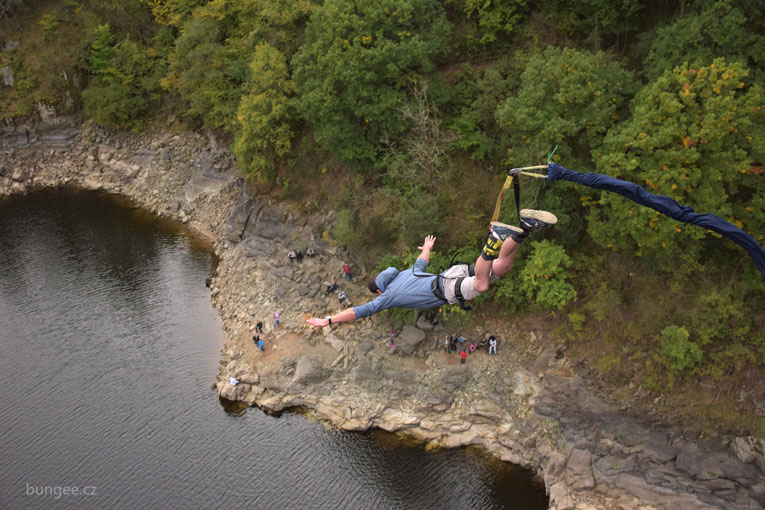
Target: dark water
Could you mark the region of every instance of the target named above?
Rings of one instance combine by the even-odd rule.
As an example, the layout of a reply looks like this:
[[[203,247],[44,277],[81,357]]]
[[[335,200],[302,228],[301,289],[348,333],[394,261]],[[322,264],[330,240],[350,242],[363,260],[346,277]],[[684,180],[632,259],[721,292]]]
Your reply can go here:
[[[216,265],[211,253],[174,227],[113,199],[84,192],[44,192],[20,199],[0,200],[0,384],[0,508],[104,508],[423,509],[541,509],[547,506],[544,489],[525,472],[490,458],[476,450],[455,450],[426,453],[421,445],[407,444],[383,432],[360,434],[333,431],[292,412],[274,418],[253,408],[244,410],[220,401],[210,386],[215,378],[224,335],[204,282]]]

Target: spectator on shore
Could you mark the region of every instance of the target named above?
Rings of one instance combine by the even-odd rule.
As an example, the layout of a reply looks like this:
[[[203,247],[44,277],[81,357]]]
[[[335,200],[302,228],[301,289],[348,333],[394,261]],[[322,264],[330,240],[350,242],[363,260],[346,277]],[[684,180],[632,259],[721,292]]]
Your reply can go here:
[[[258,320],[258,321],[256,324],[256,325],[255,329],[258,334],[262,333],[263,328],[263,324],[262,321]]]
[[[449,354],[451,347],[451,336],[449,335],[447,335],[444,340],[444,349],[445,353]]]
[[[315,254],[313,247],[309,247],[307,250],[306,255],[310,258],[312,258]]]
[[[476,351],[477,346],[477,342],[475,340],[471,342],[469,348],[469,353],[471,354]]]
[[[343,265],[342,269],[346,282],[350,282],[351,278],[351,266],[347,262]]]
[[[274,323],[274,327],[277,328],[279,326],[280,322],[281,312],[279,311],[275,311],[273,314]]]
[[[295,250],[290,250],[288,254],[288,258],[289,258],[291,264],[294,263],[297,256]]]
[[[299,249],[297,249],[296,254],[296,258],[298,263],[302,263],[303,259],[303,254],[301,250]]]
[[[457,352],[457,348],[458,338],[456,334],[452,334],[450,338],[450,352],[452,352],[456,353]]]
[[[460,353],[460,363],[463,364],[464,364],[467,358],[467,353],[463,348]]]
[[[489,341],[489,349],[488,354],[492,354],[492,350],[494,355],[498,354],[497,353],[496,349],[497,345],[497,341],[495,337],[494,336],[490,336]]]

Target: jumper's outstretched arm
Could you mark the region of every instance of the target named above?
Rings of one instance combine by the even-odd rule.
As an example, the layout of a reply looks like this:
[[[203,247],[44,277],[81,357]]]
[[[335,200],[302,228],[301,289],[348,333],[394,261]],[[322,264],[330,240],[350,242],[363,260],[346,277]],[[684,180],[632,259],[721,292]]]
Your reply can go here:
[[[331,319],[331,323],[349,322],[356,319],[354,310],[352,307],[344,310],[334,315],[328,316],[324,318],[311,318],[306,321],[309,325],[316,327],[324,327],[330,324],[329,319]]]

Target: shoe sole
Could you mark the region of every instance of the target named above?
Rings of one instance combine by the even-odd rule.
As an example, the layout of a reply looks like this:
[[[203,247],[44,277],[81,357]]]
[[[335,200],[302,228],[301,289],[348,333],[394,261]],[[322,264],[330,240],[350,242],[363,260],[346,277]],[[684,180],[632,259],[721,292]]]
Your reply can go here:
[[[553,214],[549,212],[538,210],[524,209],[520,211],[520,217],[522,218],[533,219],[544,223],[548,225],[553,225],[557,224],[557,217]]]
[[[490,226],[497,226],[506,228],[511,230],[517,233],[522,233],[523,231],[520,227],[509,225],[500,222],[492,221],[494,222],[490,222]]]

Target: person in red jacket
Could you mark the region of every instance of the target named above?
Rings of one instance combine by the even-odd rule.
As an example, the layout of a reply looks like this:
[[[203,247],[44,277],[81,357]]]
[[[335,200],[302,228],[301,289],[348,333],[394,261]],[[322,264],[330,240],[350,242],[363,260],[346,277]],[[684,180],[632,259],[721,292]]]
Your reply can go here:
[[[468,355],[466,351],[464,349],[460,352],[461,364],[464,364],[466,360]]]
[[[346,282],[350,282],[351,276],[351,266],[347,263],[345,263],[342,268]]]

